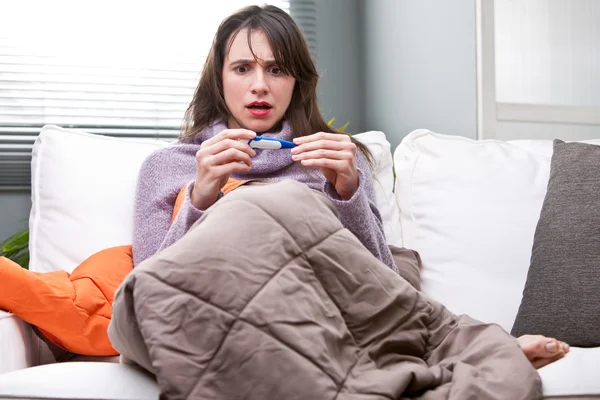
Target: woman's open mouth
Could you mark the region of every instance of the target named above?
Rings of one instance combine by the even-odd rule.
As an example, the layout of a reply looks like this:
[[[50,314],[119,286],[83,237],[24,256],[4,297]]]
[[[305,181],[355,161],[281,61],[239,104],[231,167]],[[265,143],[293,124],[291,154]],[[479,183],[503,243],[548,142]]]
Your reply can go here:
[[[250,113],[254,116],[259,117],[263,117],[269,114],[272,108],[272,106],[267,102],[254,102],[250,104],[246,106],[246,107]]]

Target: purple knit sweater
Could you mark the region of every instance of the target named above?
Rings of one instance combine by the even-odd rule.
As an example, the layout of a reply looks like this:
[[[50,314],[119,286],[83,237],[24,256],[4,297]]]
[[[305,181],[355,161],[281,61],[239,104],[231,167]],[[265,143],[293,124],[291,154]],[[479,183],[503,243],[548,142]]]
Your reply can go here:
[[[192,225],[202,216],[203,212],[192,205],[190,195],[193,188],[196,171],[195,155],[203,141],[217,134],[228,127],[223,123],[217,123],[201,131],[191,143],[178,142],[171,146],[154,152],[144,162],[140,170],[135,208],[135,218],[133,242],[133,258],[136,265],[172,244],[184,235]],[[240,180],[256,179],[274,181],[293,179],[306,184],[311,188],[323,192],[337,208],[342,225],[347,228],[379,259],[395,271],[398,271],[385,240],[380,213],[375,205],[372,178],[367,160],[362,153],[358,152],[357,163],[359,178],[359,188],[352,198],[346,201],[340,199],[332,184],[326,181],[319,168],[309,168],[293,161],[289,150],[263,150],[257,149],[250,172],[231,174],[232,178]],[[262,134],[264,136],[292,140],[292,134],[288,123],[284,121],[280,131]],[[184,202],[172,224],[171,220],[175,202],[181,188],[189,183]]]

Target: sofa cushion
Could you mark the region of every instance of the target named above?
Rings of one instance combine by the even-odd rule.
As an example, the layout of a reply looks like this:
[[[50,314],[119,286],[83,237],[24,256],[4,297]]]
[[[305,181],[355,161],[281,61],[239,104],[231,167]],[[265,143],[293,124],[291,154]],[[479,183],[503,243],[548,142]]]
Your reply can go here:
[[[391,146],[384,133],[380,131],[369,131],[352,136],[367,146],[373,157],[373,181],[377,208],[381,214],[386,239],[389,244],[396,246],[401,246],[402,239],[401,236],[399,218],[399,212],[393,191],[394,187],[393,158],[392,160]]]
[[[150,375],[135,366],[104,362],[68,362],[29,368],[0,375],[0,398],[37,399],[158,399],[160,394],[155,379]]]
[[[422,290],[457,314],[467,314],[482,321],[499,323],[507,332],[511,330],[519,307],[529,265],[534,235],[548,183],[552,150],[552,140],[523,140],[507,142],[492,140],[474,140],[463,137],[439,134],[426,130],[417,130],[406,136],[394,153],[396,176],[396,196],[400,210],[401,232],[404,247],[417,250],[423,259]]]
[[[600,362],[600,348],[578,348],[572,347],[569,353],[562,359],[546,366],[538,370],[543,383],[543,391],[545,399],[551,399],[555,398],[565,400],[600,399],[600,380],[597,379]]]
[[[152,151],[167,145],[164,141],[156,140],[115,138],[47,125],[43,128],[34,145],[32,163],[32,208],[30,216],[30,270],[40,272],[63,270],[70,272],[89,256],[107,248],[131,244],[133,228],[133,210],[137,176],[142,162]]]
[[[535,234],[531,260],[523,296],[512,332],[516,336],[527,334],[541,334],[562,340],[573,346],[586,347],[600,346],[600,326],[596,318],[600,315],[600,295],[597,284],[600,279],[600,146],[582,143],[567,143],[555,140],[548,187]]]
[[[34,145],[32,163],[32,208],[30,216],[30,270],[40,272],[63,270],[71,272],[85,259],[102,250],[132,243],[134,204],[137,176],[142,162],[152,152],[169,144],[161,140],[114,138],[48,125],[43,128]],[[399,244],[399,219],[393,191],[394,183],[390,145],[383,132],[371,131],[355,135],[357,139],[366,145],[374,156],[374,182],[377,205],[384,220],[384,229],[390,244]]]

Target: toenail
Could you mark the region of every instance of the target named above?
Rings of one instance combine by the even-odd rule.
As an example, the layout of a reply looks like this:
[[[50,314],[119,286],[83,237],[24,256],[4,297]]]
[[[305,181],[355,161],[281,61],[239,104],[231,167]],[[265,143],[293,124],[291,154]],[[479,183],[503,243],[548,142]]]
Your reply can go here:
[[[556,352],[557,348],[556,347],[556,343],[553,341],[546,344],[546,349],[549,353],[553,353]]]

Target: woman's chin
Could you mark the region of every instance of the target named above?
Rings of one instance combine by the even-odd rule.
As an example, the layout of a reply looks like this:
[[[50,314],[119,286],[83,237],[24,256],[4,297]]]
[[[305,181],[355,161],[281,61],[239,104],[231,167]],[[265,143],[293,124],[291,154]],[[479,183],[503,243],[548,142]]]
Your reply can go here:
[[[234,129],[238,128],[247,129],[257,133],[270,132],[277,128],[283,117],[277,118],[273,118],[276,116],[270,116],[266,118],[250,118],[244,117],[240,118],[238,115],[238,118],[232,117],[229,120],[227,124],[229,129]]]
[[[269,132],[277,125],[278,121],[268,121],[264,120],[266,121],[248,121],[246,128],[247,129],[251,130],[257,133]]]

